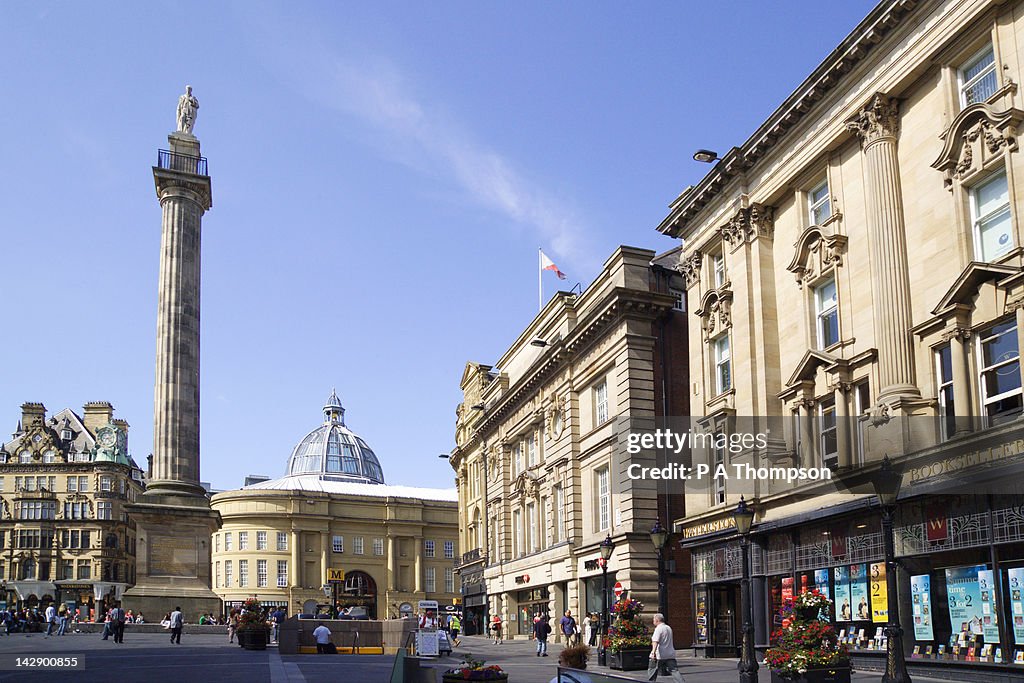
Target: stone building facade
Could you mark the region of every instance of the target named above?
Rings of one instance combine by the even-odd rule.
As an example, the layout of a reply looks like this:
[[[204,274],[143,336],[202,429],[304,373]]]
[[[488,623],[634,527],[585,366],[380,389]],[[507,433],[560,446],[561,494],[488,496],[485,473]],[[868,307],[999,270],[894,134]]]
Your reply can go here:
[[[294,449],[283,478],[256,482],[237,490],[216,493],[211,505],[223,518],[223,527],[212,536],[214,591],[222,598],[226,612],[254,594],[266,605],[283,607],[288,614],[313,613],[330,605],[335,595],[324,593],[332,570],[344,572],[338,587],[338,607],[345,613],[383,619],[416,613],[418,600],[436,600],[442,608],[458,606],[459,588],[453,561],[458,555],[458,520],[455,491],[386,484],[380,463],[365,441],[345,426],[344,409],[334,392],[324,407],[324,422],[304,437]]]
[[[123,510],[126,503],[136,499],[145,486],[144,474],[127,453],[128,423],[114,418],[111,403],[86,403],[81,417],[69,408],[48,417],[42,403],[24,403],[21,408],[21,418],[11,440],[0,446],[0,575],[5,591],[0,598],[7,606],[34,607],[56,602],[81,611],[82,619],[100,616],[135,580],[136,529]]]
[[[687,510],[675,527],[693,551],[694,619],[700,622],[695,643],[713,654],[735,656],[738,639],[739,548],[731,517],[741,495],[756,503],[753,562],[756,641],[765,647],[784,603],[803,588],[818,586],[836,597],[838,629],[857,638],[851,644],[861,657],[881,657],[874,635],[886,619],[885,580],[897,582],[906,649],[931,654],[968,639],[978,644],[971,666],[1011,662],[1024,648],[1022,605],[1009,583],[1024,562],[1021,493],[997,485],[1024,472],[1016,444],[1022,402],[1019,354],[1024,330],[1024,162],[1019,152],[1024,3],[886,0],[879,5],[748,139],[720,158],[702,180],[674,200],[658,231],[684,240],[678,263],[693,320],[689,333],[693,410],[709,433],[775,427],[762,446],[731,454],[711,448],[694,450],[694,463],[828,468],[841,484],[726,480],[721,487],[687,483]],[[886,577],[877,499],[866,488],[851,485],[853,475],[872,476],[886,454],[905,472],[896,521],[897,575]],[[985,594],[985,612],[965,620],[949,600],[958,570],[970,581],[995,583]],[[931,588],[922,611],[922,585]]]
[[[655,252],[622,246],[608,258],[596,280],[580,294],[558,292],[493,366],[468,362],[460,383],[464,398],[457,410],[456,445],[449,460],[457,475],[462,546],[467,549],[460,559],[467,634],[477,632],[494,616],[501,616],[509,637],[528,637],[535,614],[557,617],[568,608],[575,616],[602,610],[603,587],[598,545],[609,536],[616,546],[608,564],[609,586],[619,582],[653,614],[658,608],[657,557],[649,533],[656,520],[665,524],[683,511],[681,496],[671,496],[654,481],[636,481],[627,477],[626,439],[633,420],[650,420],[665,414],[687,415],[686,322],[682,310],[682,278],[671,269],[654,264]],[[670,603],[681,617],[689,602],[686,583],[676,575],[676,550],[666,550]],[[680,640],[688,638],[686,626],[676,632]]]

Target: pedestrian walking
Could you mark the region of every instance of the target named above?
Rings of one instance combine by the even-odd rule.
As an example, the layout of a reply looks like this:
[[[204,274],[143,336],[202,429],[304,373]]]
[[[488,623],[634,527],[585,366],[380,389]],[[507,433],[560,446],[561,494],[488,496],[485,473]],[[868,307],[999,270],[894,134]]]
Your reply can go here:
[[[493,635],[493,644],[497,645],[501,643],[502,637],[502,624],[500,616],[495,615],[490,627]]]
[[[115,605],[109,612],[110,622],[110,630],[115,643],[123,643],[124,628],[126,621],[126,613],[119,605]]]
[[[229,644],[234,642],[239,622],[238,612],[236,609],[232,609],[227,620],[227,630],[229,637]]]
[[[46,607],[45,614],[45,619],[47,623],[46,636],[48,637],[53,634],[53,630],[56,625],[56,609],[52,602]]]
[[[104,625],[101,640],[107,640],[110,635],[112,634],[110,614],[108,612],[104,618]]]
[[[537,642],[537,657],[548,657],[548,637],[552,630],[547,615],[540,615],[535,621],[533,628],[533,632]]]
[[[461,622],[457,614],[453,614],[449,621],[449,625],[453,647],[456,647],[460,645],[460,641],[458,637],[461,630]]]
[[[181,644],[181,636],[183,625],[183,615],[180,606],[176,606],[169,616],[169,620],[171,635],[171,643]]]
[[[579,644],[578,641],[578,635],[579,629],[576,621],[571,614],[571,610],[566,610],[560,621],[560,625],[562,633],[565,637],[567,645],[571,647]]]
[[[652,635],[652,647],[648,670],[648,681],[655,681],[659,674],[669,676],[676,683],[683,683],[684,679],[678,668],[674,644],[672,628],[665,623],[663,614],[657,612],[652,619],[656,629]]]
[[[278,607],[271,615],[272,625],[272,642],[278,642],[279,632],[281,626],[287,618],[286,614],[282,608]]]
[[[69,611],[66,604],[62,603],[57,611],[58,628],[57,635],[61,636],[65,635],[68,621]]]

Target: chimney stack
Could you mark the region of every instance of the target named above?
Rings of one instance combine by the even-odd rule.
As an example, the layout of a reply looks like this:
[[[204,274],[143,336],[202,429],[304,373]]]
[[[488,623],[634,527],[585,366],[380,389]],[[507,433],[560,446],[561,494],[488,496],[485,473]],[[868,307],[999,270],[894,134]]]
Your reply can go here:
[[[46,409],[42,403],[26,402],[21,406],[22,412],[21,428],[26,431],[35,426],[43,426],[45,421]]]
[[[110,403],[105,401],[85,403],[83,421],[84,425],[91,435],[95,436],[97,429],[111,422],[114,409]]]

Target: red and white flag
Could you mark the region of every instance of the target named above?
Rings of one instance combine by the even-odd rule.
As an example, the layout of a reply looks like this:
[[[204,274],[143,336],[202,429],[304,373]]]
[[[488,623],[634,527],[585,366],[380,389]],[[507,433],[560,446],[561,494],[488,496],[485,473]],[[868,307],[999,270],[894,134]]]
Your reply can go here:
[[[563,272],[559,270],[555,263],[541,250],[540,252],[541,262],[541,269],[546,270],[553,271],[560,280],[565,280],[566,276]]]

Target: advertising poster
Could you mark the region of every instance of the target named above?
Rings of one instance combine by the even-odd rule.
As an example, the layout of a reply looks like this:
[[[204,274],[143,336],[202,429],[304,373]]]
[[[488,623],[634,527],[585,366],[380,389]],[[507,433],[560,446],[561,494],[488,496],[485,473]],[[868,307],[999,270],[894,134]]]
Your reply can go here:
[[[815,589],[827,596],[829,595],[829,573],[828,569],[819,569],[814,572]]]
[[[1011,568],[1006,571],[1009,588],[1009,602],[1011,609],[1014,642],[1019,645],[1024,645],[1024,599],[1022,599],[1022,591],[1024,591],[1024,568]]]
[[[930,641],[934,639],[934,634],[932,624],[932,606],[930,598],[930,575],[923,575],[911,576],[911,586],[914,632],[915,640],[922,641]]]
[[[884,562],[870,564],[870,588],[872,615],[872,621],[875,623],[888,623],[888,617],[886,567]]]
[[[981,590],[979,584],[979,572],[986,570],[984,565],[969,566],[949,568],[945,569],[951,631],[954,636],[964,632],[971,634],[983,634],[983,616],[981,604]]]
[[[853,604],[850,592],[850,567],[836,567],[833,571],[834,577],[835,595],[834,599],[837,615],[836,617],[837,621],[853,621]]]
[[[784,577],[782,580],[782,601],[783,605],[790,605],[793,603],[794,595],[794,581],[793,577]]]
[[[994,574],[992,570],[985,569],[978,572],[982,614],[982,629],[985,643],[990,644],[999,642],[998,621],[998,611],[996,607],[995,598]]]
[[[868,602],[868,597],[867,564],[854,564],[849,567],[850,577],[850,585],[851,603],[855,621],[867,621],[871,619],[871,614]]]

